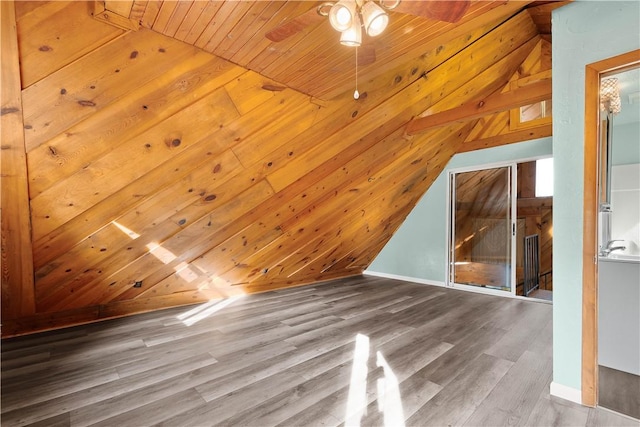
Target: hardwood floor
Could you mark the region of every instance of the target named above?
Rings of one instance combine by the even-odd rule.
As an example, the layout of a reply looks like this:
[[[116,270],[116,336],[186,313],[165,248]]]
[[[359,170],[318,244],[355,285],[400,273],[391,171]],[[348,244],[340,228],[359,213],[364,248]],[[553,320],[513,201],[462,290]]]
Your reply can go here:
[[[497,297],[366,276],[248,296],[196,307],[185,307],[2,341],[2,426],[65,426],[228,425],[283,426],[338,425],[360,419],[361,425],[531,425],[595,426],[600,425],[640,425],[634,421],[600,409],[590,409],[550,396],[552,305]],[[539,327],[527,332],[526,326],[533,324]]]
[[[543,289],[537,289],[535,290],[529,294],[529,297],[539,299],[550,301],[554,300],[553,299],[553,295],[552,291],[547,290]]]

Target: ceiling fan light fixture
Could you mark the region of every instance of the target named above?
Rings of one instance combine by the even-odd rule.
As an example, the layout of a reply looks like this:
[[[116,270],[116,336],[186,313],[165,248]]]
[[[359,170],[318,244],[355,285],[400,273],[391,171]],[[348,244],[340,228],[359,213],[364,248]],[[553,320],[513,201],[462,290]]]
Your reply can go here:
[[[387,27],[389,20],[389,15],[378,5],[372,1],[368,1],[361,6],[361,13],[363,18],[365,30],[370,37],[374,37],[382,33]]]
[[[356,47],[361,45],[362,41],[362,26],[361,21],[358,15],[355,15],[353,21],[352,25],[348,30],[342,31],[340,41],[341,45]]]
[[[340,0],[332,6],[329,12],[329,18],[331,26],[337,31],[342,32],[349,30],[353,25],[354,20],[357,16],[356,4],[355,0]]]

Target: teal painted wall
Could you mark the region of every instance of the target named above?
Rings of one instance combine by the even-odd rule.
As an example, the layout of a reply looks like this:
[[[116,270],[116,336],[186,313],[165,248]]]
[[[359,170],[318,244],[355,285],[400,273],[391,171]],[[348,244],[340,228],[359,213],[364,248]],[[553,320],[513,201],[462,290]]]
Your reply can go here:
[[[585,65],[640,48],[640,2],[634,0],[625,2],[603,1],[576,1],[553,11],[552,18],[553,115],[554,191],[554,257],[553,261],[554,283],[553,326],[553,382],[580,391],[581,386],[582,280],[583,167],[584,105]]]
[[[492,163],[551,156],[552,150],[551,137],[455,155],[447,166],[369,267],[367,271],[420,279],[430,282],[444,282],[446,274],[446,246],[447,232],[446,228],[447,196],[447,177],[450,170],[458,168],[484,165]]]

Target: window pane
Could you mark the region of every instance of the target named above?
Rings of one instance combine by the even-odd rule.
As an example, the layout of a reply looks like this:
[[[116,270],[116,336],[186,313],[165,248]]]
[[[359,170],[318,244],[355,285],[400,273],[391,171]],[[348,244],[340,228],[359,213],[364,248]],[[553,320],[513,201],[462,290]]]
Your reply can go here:
[[[523,123],[544,118],[546,117],[550,117],[552,112],[552,105],[551,100],[548,100],[520,107],[520,123]]]
[[[536,161],[536,184],[535,193],[536,197],[547,197],[553,195],[553,158],[548,158],[546,159],[541,159]]]
[[[456,173],[454,177],[455,198],[453,208],[453,223],[455,224],[452,245],[453,265],[453,279],[455,283],[511,291],[511,174],[510,167],[492,169]]]

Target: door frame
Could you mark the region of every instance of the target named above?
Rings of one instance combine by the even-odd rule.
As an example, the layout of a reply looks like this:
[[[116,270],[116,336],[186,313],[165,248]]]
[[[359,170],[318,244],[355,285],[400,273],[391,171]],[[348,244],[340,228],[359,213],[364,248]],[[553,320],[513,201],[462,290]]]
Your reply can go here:
[[[640,63],[640,48],[623,54],[585,65],[585,107],[584,130],[584,182],[583,209],[582,308],[582,343],[581,400],[583,405],[594,407],[598,401],[598,367],[597,363],[598,307],[597,293],[598,259],[598,223],[597,219],[599,198],[599,190],[598,179],[600,154],[599,149],[599,130],[600,126],[599,97],[600,79],[606,75],[637,67]]]
[[[533,300],[544,303],[551,303],[550,301],[542,300],[524,296],[516,295],[517,282],[513,287],[511,292],[504,291],[452,283],[450,279],[451,253],[451,234],[453,230],[452,215],[452,174],[460,172],[468,172],[478,170],[490,169],[498,167],[513,166],[512,171],[512,226],[517,223],[517,172],[517,165],[521,163],[525,163],[542,159],[553,158],[553,154],[543,154],[534,156],[470,166],[455,167],[447,170],[447,177],[446,190],[447,194],[446,205],[446,215],[445,260],[444,285],[446,287],[487,294],[526,300],[532,301]],[[512,265],[516,264],[516,255],[515,236],[512,235]],[[515,269],[512,269],[512,276],[511,281],[515,284]]]
[[[446,225],[447,229],[446,246],[445,286],[452,288],[493,295],[510,296],[516,296],[515,270],[516,256],[516,235],[512,232],[511,235],[511,265],[509,277],[510,285],[510,291],[506,291],[495,289],[455,283],[452,279],[452,264],[453,260],[452,249],[452,241],[455,224],[453,217],[453,203],[455,199],[455,190],[452,185],[455,174],[469,172],[507,167],[509,168],[511,192],[511,207],[510,218],[512,231],[516,227],[516,217],[517,204],[516,206],[517,188],[517,161],[506,161],[480,165],[454,168],[448,170],[447,188],[447,206]]]

